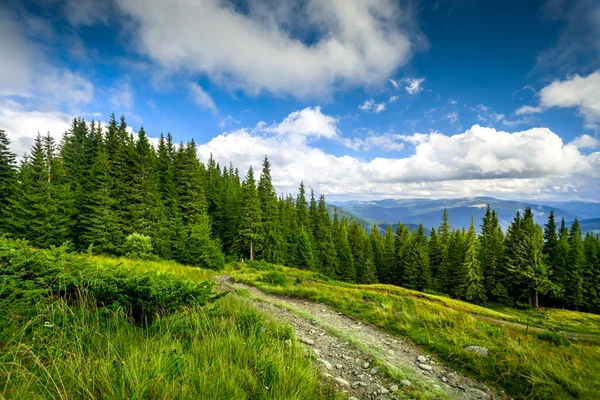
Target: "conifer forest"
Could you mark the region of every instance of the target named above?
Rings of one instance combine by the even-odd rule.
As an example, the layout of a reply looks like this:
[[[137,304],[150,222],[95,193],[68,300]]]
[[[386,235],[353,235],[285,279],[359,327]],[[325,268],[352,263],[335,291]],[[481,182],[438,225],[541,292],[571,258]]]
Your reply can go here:
[[[327,277],[354,283],[386,283],[426,292],[442,294],[479,304],[491,301],[519,307],[556,307],[600,313],[600,240],[589,232],[584,237],[577,219],[567,224],[551,213],[543,225],[536,223],[531,208],[516,213],[506,232],[501,229],[496,212],[488,206],[483,221],[472,220],[469,229],[453,229],[446,212],[440,216],[439,226],[430,230],[421,225],[413,231],[400,223],[395,231],[390,225],[383,233],[376,226],[368,232],[355,220],[329,213],[325,197],[315,193],[299,181],[297,193],[278,195],[271,178],[272,166],[266,154],[260,170],[239,171],[234,165],[220,165],[212,159],[199,160],[194,140],[175,144],[171,134],[161,135],[157,147],[153,145],[142,127],[136,135],[130,134],[124,116],[118,122],[113,115],[107,126],[77,118],[58,144],[49,136],[38,135],[29,153],[18,164],[5,132],[0,131],[0,232],[12,238],[25,239],[38,249],[68,244],[71,250],[114,256],[128,255],[127,242],[138,236],[151,244],[145,257],[176,261],[183,264],[214,269],[221,269],[226,262],[253,259],[315,271]]]

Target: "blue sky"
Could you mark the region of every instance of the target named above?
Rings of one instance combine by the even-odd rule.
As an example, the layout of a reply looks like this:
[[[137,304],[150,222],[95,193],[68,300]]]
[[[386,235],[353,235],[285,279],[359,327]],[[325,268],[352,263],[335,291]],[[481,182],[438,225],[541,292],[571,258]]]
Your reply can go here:
[[[251,165],[257,168],[265,154],[272,160],[275,182],[280,192],[294,191],[300,180],[331,198],[448,197],[487,195],[505,198],[554,199],[599,199],[600,161],[598,134],[600,123],[600,5],[594,0],[568,1],[400,1],[386,0],[342,1],[208,0],[164,2],[159,0],[62,1],[24,2],[9,0],[0,5],[0,51],[5,55],[0,66],[0,129],[6,130],[20,156],[27,151],[37,131],[60,137],[74,115],[106,122],[112,112],[125,115],[134,132],[142,125],[153,138],[170,131],[177,141],[196,140],[202,159],[212,153],[222,164],[232,162],[243,171]]]

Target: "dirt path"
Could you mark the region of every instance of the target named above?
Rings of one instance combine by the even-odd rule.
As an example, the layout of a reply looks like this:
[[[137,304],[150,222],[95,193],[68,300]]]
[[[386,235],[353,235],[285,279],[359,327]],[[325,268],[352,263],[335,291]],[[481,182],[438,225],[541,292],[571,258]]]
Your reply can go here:
[[[319,304],[300,299],[276,296],[267,294],[254,287],[233,281],[229,276],[218,276],[214,278],[223,288],[246,291],[256,300],[256,305],[261,309],[294,327],[297,337],[305,346],[308,353],[314,355],[315,361],[322,369],[324,379],[330,380],[337,389],[348,394],[350,399],[380,399],[413,398],[411,394],[427,392],[429,398],[478,399],[506,399],[505,395],[501,396],[480,383],[446,367],[420,351],[417,347],[374,327],[348,317],[323,304]],[[390,371],[395,380],[383,373],[382,368]]]

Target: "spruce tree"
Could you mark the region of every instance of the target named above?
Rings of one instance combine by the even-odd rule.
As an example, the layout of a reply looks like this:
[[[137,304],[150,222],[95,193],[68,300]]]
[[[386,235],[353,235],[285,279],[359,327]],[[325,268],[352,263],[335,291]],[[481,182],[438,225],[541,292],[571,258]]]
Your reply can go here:
[[[272,182],[270,164],[268,159],[265,155],[262,166],[263,166],[257,189],[261,207],[263,238],[262,247],[260,253],[261,258],[271,263],[280,263],[282,259],[283,246],[282,241],[283,241],[279,216],[279,210],[277,197]]]
[[[298,231],[305,230],[303,231],[309,232],[311,228],[311,225],[309,221],[308,204],[306,197],[305,185],[301,181],[299,188],[299,192],[297,196],[296,203],[296,215],[297,227]]]
[[[495,298],[494,291],[502,290],[502,285],[500,277],[500,270],[503,257],[504,241],[504,236],[495,211],[492,210],[488,204],[483,220],[482,227],[480,252],[481,268],[484,279],[484,283],[488,296]]]
[[[349,282],[353,282],[356,278],[354,261],[348,238],[348,219],[344,216],[341,222],[337,222],[338,217],[337,215],[337,211],[335,211],[334,218],[334,240],[338,259],[337,262],[337,268],[336,275],[338,279]]]
[[[582,236],[581,227],[577,218],[573,222],[569,234],[569,245],[568,270],[566,274],[565,297],[567,305],[577,310],[584,304],[583,293],[583,279],[582,272],[585,262],[584,246]]]
[[[555,285],[555,292],[554,297],[560,300],[560,304],[564,307],[566,306],[566,301],[565,296],[569,271],[569,256],[570,252],[569,231],[566,225],[564,218],[562,218],[559,230],[558,241],[555,257],[553,263],[553,281]]]
[[[392,283],[396,285],[405,285],[405,260],[407,248],[411,238],[410,229],[401,223],[398,223],[394,239],[395,256],[392,274]]]
[[[582,269],[583,287],[582,286],[583,308],[589,312],[599,312],[598,306],[600,305],[600,289],[599,282],[600,278],[598,269],[600,261],[599,257],[600,253],[600,247],[598,239],[589,231],[584,238],[584,248],[585,262]]]
[[[405,254],[404,279],[404,285],[409,288],[423,291],[431,289],[431,276],[429,266],[429,255],[427,239],[422,222],[416,231],[413,232]]]
[[[395,236],[393,231],[393,227],[389,225],[386,230],[382,245],[383,245],[382,255],[382,259],[380,267],[378,271],[378,277],[380,282],[389,284],[392,283],[392,273],[394,269],[395,261]]]
[[[322,194],[319,199],[316,218],[315,240],[315,244],[317,259],[317,269],[326,276],[334,277],[337,269],[337,254],[333,237],[333,227],[326,205],[324,196]]]
[[[387,272],[383,260],[383,240],[378,228],[376,224],[374,224],[369,235],[372,250],[376,273],[379,282],[383,283],[387,276]]]
[[[460,270],[461,281],[463,282],[458,291],[458,297],[474,303],[483,303],[486,299],[485,289],[482,276],[478,254],[478,243],[475,228],[474,218],[472,215],[470,226],[466,236],[466,249],[465,258]]]
[[[306,231],[302,230],[295,234],[294,243],[293,242],[290,261],[290,265],[302,269],[313,269],[315,264],[315,257],[310,236]]]
[[[99,151],[94,161],[87,184],[87,188],[81,199],[80,212],[80,244],[84,247],[93,246],[94,252],[106,254],[118,254],[124,239],[120,228],[121,224],[114,210],[115,199],[111,195],[111,190],[113,186],[113,181],[109,169],[109,161],[107,151],[100,135]]]
[[[17,172],[16,163],[16,154],[10,151],[10,141],[4,130],[0,130],[0,234],[5,233],[9,233],[8,218],[7,214],[10,204],[10,200],[13,194],[16,181]]]
[[[263,230],[261,206],[256,186],[253,169],[250,166],[242,186],[241,193],[242,197],[240,223],[238,233],[238,240],[240,252],[249,259],[253,259],[256,252],[260,250],[263,239]]]

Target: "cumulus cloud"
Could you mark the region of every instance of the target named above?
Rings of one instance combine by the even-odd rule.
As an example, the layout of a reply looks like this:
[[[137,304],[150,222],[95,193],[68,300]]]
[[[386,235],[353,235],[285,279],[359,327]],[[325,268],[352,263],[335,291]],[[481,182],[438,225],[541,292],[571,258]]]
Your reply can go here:
[[[407,92],[412,95],[414,95],[420,93],[423,89],[421,85],[425,80],[425,78],[418,78],[414,79],[412,78],[408,78],[404,80],[408,85],[404,87]]]
[[[258,130],[270,133],[274,133],[280,136],[296,137],[297,136],[305,138],[310,137],[322,137],[331,139],[337,136],[337,125],[338,119],[334,117],[323,114],[320,107],[308,108],[291,113],[280,123],[267,126],[264,122],[258,123]]]
[[[557,80],[545,87],[540,92],[540,103],[542,107],[577,107],[579,111],[583,116],[585,120],[585,127],[591,129],[599,128],[600,120],[600,70],[585,76],[581,76],[576,74],[563,81]]]
[[[517,115],[524,115],[540,113],[543,111],[541,107],[537,107],[525,105],[516,110],[515,113]]]
[[[201,86],[196,83],[189,83],[189,89],[190,93],[195,104],[202,108],[205,108],[209,110],[214,114],[216,114],[217,110],[215,103],[213,99]]]
[[[392,0],[365,0],[323,1],[311,0],[299,3],[269,1],[265,3],[250,1],[244,13],[227,2],[216,0],[165,2],[161,0],[149,0],[142,5],[136,0],[116,0],[122,12],[134,22],[133,34],[138,50],[168,70],[206,74],[214,81],[234,89],[240,89],[252,95],[265,91],[281,96],[288,95],[301,98],[329,95],[338,86],[367,86],[381,83],[408,61],[412,53],[426,42],[416,26],[414,12],[409,6],[403,6]]]
[[[38,133],[43,135],[50,134],[58,143],[63,133],[69,129],[74,115],[53,111],[46,112],[42,111],[27,110],[14,101],[8,100],[0,101],[0,129],[5,130],[8,137],[11,142],[11,150],[17,154],[19,158],[29,152]]]
[[[573,145],[578,148],[588,148],[593,149],[599,147],[600,147],[600,142],[598,139],[586,134],[585,134],[578,137],[570,143]]]
[[[422,196],[455,196],[466,195],[470,192],[480,194],[518,196],[522,195],[557,196],[579,190],[580,195],[590,194],[597,190],[600,167],[600,153],[581,154],[575,144],[564,144],[559,136],[546,128],[535,128],[511,133],[475,125],[463,133],[449,136],[436,132],[425,134],[401,135],[370,135],[363,139],[343,138],[337,132],[329,137],[359,151],[393,144],[399,150],[405,142],[414,145],[414,153],[402,158],[379,157],[369,160],[343,155],[334,155],[310,145],[307,136],[299,134],[295,128],[285,135],[274,133],[283,122],[269,127],[262,123],[251,129],[241,129],[224,133],[197,147],[200,156],[205,159],[211,154],[221,163],[233,162],[245,170],[251,165],[257,168],[266,153],[274,166],[273,179],[281,192],[294,191],[301,179],[318,191],[329,195],[376,196]],[[294,112],[291,120],[299,119]]]
[[[398,100],[400,98],[397,96],[393,96],[391,97],[390,97],[388,101],[390,104]]]
[[[386,106],[384,102],[380,103],[376,103],[373,98],[366,100],[363,104],[359,106],[359,110],[360,109],[366,112],[371,111],[378,114],[382,111],[384,111]],[[392,102],[391,100],[390,98],[390,102]]]

